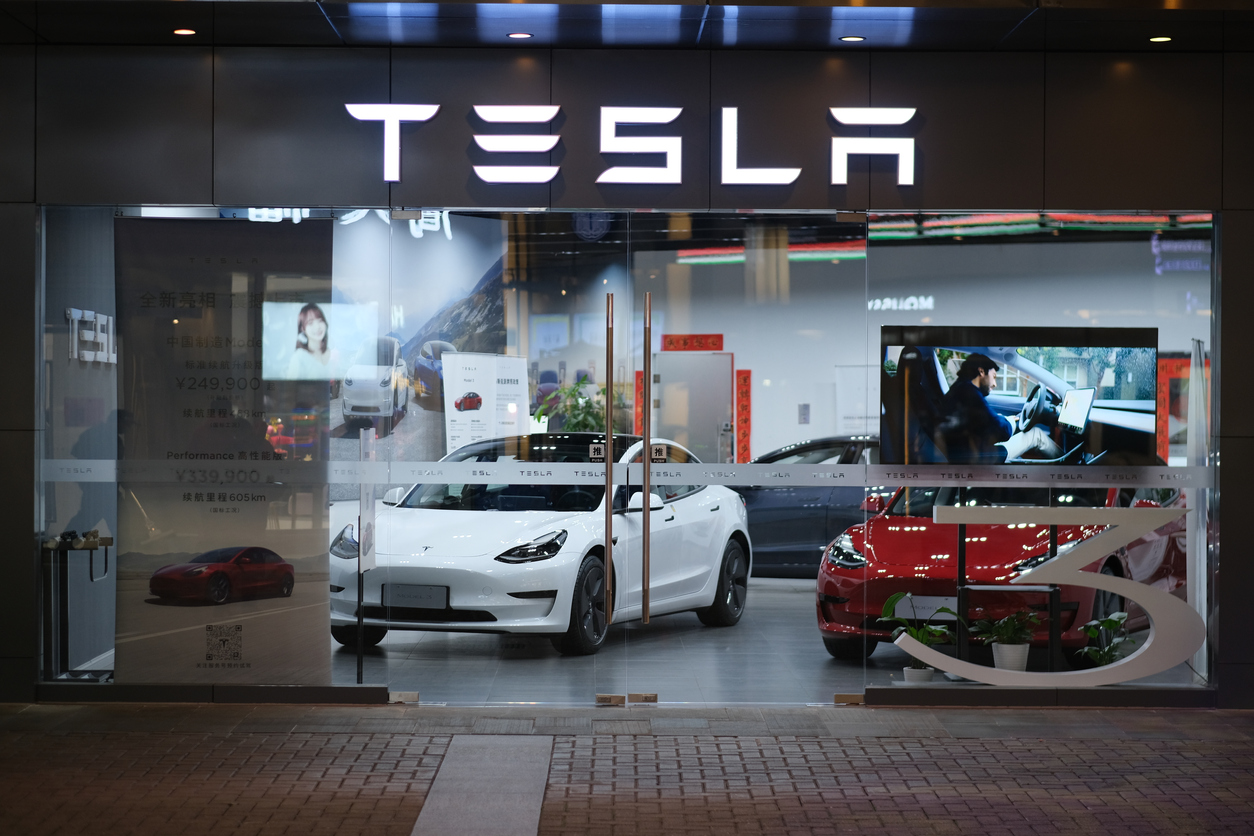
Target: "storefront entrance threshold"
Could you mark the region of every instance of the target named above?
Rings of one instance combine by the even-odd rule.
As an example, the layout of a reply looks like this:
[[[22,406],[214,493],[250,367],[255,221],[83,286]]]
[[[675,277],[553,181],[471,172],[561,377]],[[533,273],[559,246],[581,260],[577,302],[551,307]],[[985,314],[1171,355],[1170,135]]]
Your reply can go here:
[[[1197,687],[1131,686],[1107,686],[1092,688],[1021,688],[974,685],[867,687],[864,700],[868,706],[937,707],[1048,707],[1105,708],[1114,707],[1147,708],[1217,708],[1217,692],[1212,689]]]
[[[36,694],[39,702],[59,703],[134,702],[186,703],[328,705],[383,705],[389,702],[388,687],[380,685],[302,686],[155,684],[108,684],[51,682],[38,684]]]

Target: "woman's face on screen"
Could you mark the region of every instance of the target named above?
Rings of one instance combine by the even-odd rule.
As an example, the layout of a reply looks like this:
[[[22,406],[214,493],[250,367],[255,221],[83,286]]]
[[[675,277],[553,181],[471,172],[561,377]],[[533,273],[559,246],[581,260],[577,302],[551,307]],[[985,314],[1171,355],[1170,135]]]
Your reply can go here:
[[[309,344],[311,348],[320,348],[322,339],[324,338],[327,332],[327,326],[326,321],[315,315],[309,318],[305,325],[305,333],[309,340]]]

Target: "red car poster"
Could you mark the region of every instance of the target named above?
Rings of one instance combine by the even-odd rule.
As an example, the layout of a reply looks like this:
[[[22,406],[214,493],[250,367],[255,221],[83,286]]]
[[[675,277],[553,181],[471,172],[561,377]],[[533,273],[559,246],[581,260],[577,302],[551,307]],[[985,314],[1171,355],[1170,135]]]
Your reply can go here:
[[[327,464],[328,379],[274,379],[265,367],[261,341],[264,305],[279,302],[303,313],[290,322],[289,342],[337,351],[337,332],[328,325],[332,221],[289,224],[123,218],[115,221],[121,427],[126,431],[119,446],[115,678],[122,683],[330,684]]]

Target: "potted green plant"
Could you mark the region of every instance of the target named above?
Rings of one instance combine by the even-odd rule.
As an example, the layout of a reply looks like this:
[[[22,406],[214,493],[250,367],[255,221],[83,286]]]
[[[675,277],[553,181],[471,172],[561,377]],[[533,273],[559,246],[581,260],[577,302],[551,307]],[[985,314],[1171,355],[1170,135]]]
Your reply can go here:
[[[1136,640],[1127,636],[1125,624],[1127,617],[1127,612],[1116,612],[1100,619],[1095,619],[1082,626],[1081,630],[1096,643],[1078,650],[1077,655],[1087,664],[1094,667],[1109,665],[1119,660],[1136,644]]]
[[[948,626],[941,624],[931,624],[932,619],[941,614],[947,614],[959,618],[956,612],[946,607],[940,607],[925,620],[919,620],[912,594],[908,592],[896,592],[885,601],[880,621],[895,622],[899,624],[891,633],[894,640],[904,633],[924,645],[931,646],[952,641],[952,636]],[[905,682],[930,682],[936,670],[913,656],[910,665],[902,669]],[[911,620],[896,615],[897,605],[904,599],[909,599],[912,616]]]
[[[584,388],[590,383],[585,375],[581,375],[574,383],[556,390],[548,396],[535,413],[536,420],[550,417],[551,428],[571,432],[605,432],[606,387],[598,387],[591,398]],[[616,392],[614,405],[616,424],[620,407],[625,406],[621,393]],[[560,417],[560,426],[554,419]]]
[[[971,628],[972,635],[992,646],[995,668],[1025,672],[1030,641],[1035,629],[1042,622],[1035,613],[1027,610],[1022,610],[1013,614],[997,620],[982,620],[973,624]]]

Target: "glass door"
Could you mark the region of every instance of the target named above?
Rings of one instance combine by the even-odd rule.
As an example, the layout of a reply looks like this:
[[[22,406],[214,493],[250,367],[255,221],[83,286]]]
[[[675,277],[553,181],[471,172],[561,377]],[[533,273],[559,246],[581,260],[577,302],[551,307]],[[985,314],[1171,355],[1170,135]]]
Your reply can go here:
[[[344,303],[366,307],[380,346],[393,349],[404,379],[392,390],[389,364],[374,363],[345,381],[332,409],[332,437],[340,440],[339,458],[373,481],[378,563],[367,575],[365,609],[374,681],[386,680],[391,691],[418,695],[422,702],[477,705],[512,703],[591,704],[598,694],[625,695],[620,618],[630,617],[639,595],[638,541],[613,503],[627,504],[625,470],[614,465],[631,451],[631,304],[620,305],[607,317],[609,298],[629,299],[626,218],[608,214],[360,212],[347,213],[337,227],[337,292]],[[346,526],[359,515],[356,475],[340,488]],[[378,434],[376,464],[358,467],[359,436]],[[335,651],[337,677],[347,679],[355,652],[350,642]],[[355,601],[341,601],[340,632],[353,639]],[[616,431],[607,443],[607,421]]]
[[[834,694],[863,691],[862,656],[853,665],[831,658],[820,633],[815,582],[829,543],[865,517],[864,462],[875,450],[865,338],[865,224],[844,222],[832,214],[784,216],[671,214],[632,216],[631,265],[639,323],[636,429],[649,438],[647,491],[654,507],[638,534],[648,542],[648,616],[626,626],[628,693],[665,703],[830,703]],[[628,468],[633,486],[644,481],[644,463]]]

